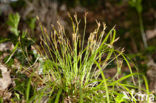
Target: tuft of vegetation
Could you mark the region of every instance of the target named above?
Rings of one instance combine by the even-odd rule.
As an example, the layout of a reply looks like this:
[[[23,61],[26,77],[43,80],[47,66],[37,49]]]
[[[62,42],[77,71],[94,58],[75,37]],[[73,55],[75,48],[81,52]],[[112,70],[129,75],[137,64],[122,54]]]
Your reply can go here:
[[[116,36],[116,31],[114,27],[106,34],[105,32],[106,26],[104,23],[97,22],[97,28],[92,32],[88,38],[87,43],[85,43],[86,23],[86,15],[84,18],[84,30],[82,34],[80,34],[79,26],[80,22],[77,17],[77,15],[74,15],[74,18],[69,14],[70,19],[72,23],[72,41],[67,36],[64,27],[58,21],[58,30],[53,25],[51,34],[47,34],[46,28],[44,28],[40,22],[40,26],[42,31],[41,42],[41,48],[37,50],[39,50],[40,64],[39,71],[41,76],[40,79],[42,86],[36,92],[33,97],[30,98],[29,102],[41,102],[45,101],[51,103],[67,102],[78,103],[91,103],[89,102],[96,103],[94,102],[102,103],[100,102],[107,103],[115,102],[117,103],[126,102],[130,102],[132,101],[136,103],[137,100],[135,100],[131,89],[134,89],[139,92],[145,92],[148,96],[147,102],[149,102],[149,95],[148,84],[145,76],[140,73],[133,73],[128,60],[125,54],[123,49],[118,49],[120,50],[115,49],[114,44],[118,39]],[[109,78],[105,76],[105,72],[113,63],[117,72],[113,77]],[[128,74],[124,75],[122,72],[123,64],[125,63],[129,69]],[[146,89],[141,88],[140,77],[142,75],[146,88]],[[128,92],[131,95],[126,99],[124,94],[121,93],[124,91]]]
[[[41,41],[41,44],[37,46],[34,46],[31,40],[27,36],[27,32],[22,31],[22,33],[18,30],[18,26],[20,18],[19,14],[11,14],[8,21],[10,28],[12,28],[17,32],[12,32],[12,29],[9,30],[15,35],[16,41],[12,41],[15,45],[11,54],[5,61],[6,64],[13,60],[15,58],[19,60],[21,64],[19,69],[11,72],[14,77],[14,84],[12,88],[8,91],[12,93],[12,98],[11,96],[10,101],[14,103],[16,101],[20,102],[33,103],[69,103],[109,103],[113,102],[118,103],[126,102],[124,103],[132,102],[136,103],[137,101],[134,96],[132,89],[138,92],[146,93],[147,97],[146,101],[150,103],[150,93],[148,87],[148,83],[145,76],[143,74],[136,72],[138,71],[137,66],[133,73],[130,63],[131,62],[128,58],[124,53],[124,49],[116,49],[113,44],[119,39],[116,36],[116,31],[114,26],[108,33],[105,32],[106,28],[106,24],[97,21],[97,27],[90,34],[88,38],[86,37],[87,21],[86,17],[87,12],[84,17],[84,30],[79,30],[80,21],[75,14],[73,18],[69,13],[69,15],[72,25],[71,30],[72,28],[71,36],[72,34],[72,39],[68,38],[63,26],[58,20],[58,28],[52,26],[51,34],[48,34],[47,30],[43,27],[41,23],[39,22],[41,28],[42,34],[40,37]],[[108,77],[106,71],[110,70],[111,67],[116,71],[114,75]],[[35,20],[34,18],[31,22],[30,26],[33,31],[36,18]],[[128,72],[123,72],[123,68],[128,68]],[[128,97],[125,97],[125,92],[129,94]],[[37,47],[39,48],[28,49],[31,47]],[[140,88],[143,84],[146,88]],[[0,101],[3,102],[3,98],[0,98]],[[25,61],[22,64],[21,61]],[[12,24],[15,22],[14,26]]]

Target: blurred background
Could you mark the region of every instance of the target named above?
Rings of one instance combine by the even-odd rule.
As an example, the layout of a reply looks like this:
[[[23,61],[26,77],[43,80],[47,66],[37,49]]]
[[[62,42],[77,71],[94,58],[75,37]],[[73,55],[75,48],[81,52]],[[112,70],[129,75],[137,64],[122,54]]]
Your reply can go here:
[[[116,42],[116,47],[125,48],[125,52],[135,63],[138,67],[140,71],[144,73],[150,78],[156,78],[156,77],[152,75],[156,75],[156,17],[156,0],[0,0],[0,40],[8,38],[14,39],[9,30],[7,22],[9,14],[14,13],[18,13],[21,17],[19,26],[19,30],[26,30],[37,42],[41,32],[40,28],[36,19],[36,16],[38,16],[43,25],[46,27],[48,32],[50,32],[51,24],[56,25],[58,19],[62,25],[64,25],[67,32],[70,33],[71,27],[67,13],[69,12],[72,15],[77,13],[79,19],[83,19],[85,12],[88,12],[87,19],[87,30],[86,35],[93,31],[96,26],[96,20],[101,22],[105,22],[107,26],[107,30],[110,30],[114,25],[117,31],[117,36],[121,38]],[[79,26],[83,31],[84,26],[83,23]],[[150,79],[151,81],[154,79]]]

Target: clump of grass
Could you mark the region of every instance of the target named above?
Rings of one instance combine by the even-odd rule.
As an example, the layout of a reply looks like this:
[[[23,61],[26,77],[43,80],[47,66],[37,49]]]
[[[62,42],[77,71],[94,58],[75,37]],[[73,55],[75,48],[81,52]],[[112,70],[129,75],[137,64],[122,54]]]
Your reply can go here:
[[[106,25],[97,21],[97,28],[92,32],[90,34],[87,41],[87,45],[85,45],[86,23],[86,16],[84,16],[84,20],[85,24],[82,39],[79,30],[80,19],[79,21],[76,14],[73,19],[69,14],[70,20],[71,18],[73,32],[72,33],[72,40],[69,40],[66,34],[64,27],[58,22],[58,30],[52,25],[52,31],[50,35],[47,33],[45,28],[40,24],[42,32],[41,41],[41,46],[40,53],[43,59],[41,64],[40,69],[42,69],[41,76],[40,80],[42,81],[43,88],[39,87],[41,88],[36,92],[38,93],[29,100],[35,102],[41,102],[44,98],[48,102],[58,103],[62,102],[67,103],[67,102],[71,103],[78,103],[76,102],[85,103],[106,103],[115,102],[119,103],[124,102],[129,100],[125,100],[124,95],[120,94],[123,90],[129,92],[133,101],[136,102],[133,98],[132,93],[130,92],[132,88],[138,91],[143,90],[140,86],[139,82],[135,82],[135,78],[142,74],[137,73],[133,73],[128,60],[127,60],[123,49],[119,50],[115,50],[114,43],[117,41],[116,36],[116,31],[114,27],[110,30],[107,34],[105,33]],[[111,78],[106,78],[104,72],[108,67],[112,63],[116,63],[116,67],[117,71],[115,76]],[[127,63],[130,73],[124,76],[123,76],[121,71],[123,61]],[[149,95],[148,87],[146,79],[144,79],[146,84],[146,91]]]

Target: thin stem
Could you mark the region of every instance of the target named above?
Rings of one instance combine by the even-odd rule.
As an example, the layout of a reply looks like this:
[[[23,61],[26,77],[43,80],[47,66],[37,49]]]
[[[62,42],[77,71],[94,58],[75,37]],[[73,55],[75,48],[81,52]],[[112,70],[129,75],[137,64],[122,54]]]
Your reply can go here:
[[[139,17],[140,29],[143,41],[145,49],[146,48],[148,47],[146,35],[144,31],[143,21],[142,18],[141,13],[138,13]]]

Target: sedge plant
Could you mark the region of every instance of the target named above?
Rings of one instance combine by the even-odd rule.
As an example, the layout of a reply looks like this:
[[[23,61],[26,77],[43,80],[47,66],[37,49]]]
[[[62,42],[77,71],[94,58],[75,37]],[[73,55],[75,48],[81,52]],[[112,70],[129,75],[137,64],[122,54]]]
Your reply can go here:
[[[97,22],[97,28],[92,32],[90,34],[85,45],[86,38],[85,33],[86,35],[86,14],[84,17],[84,24],[85,24],[82,38],[79,28],[80,21],[75,14],[73,18],[69,13],[69,17],[72,23],[72,41],[67,36],[64,28],[59,21],[57,30],[53,25],[51,33],[52,34],[48,34],[45,28],[39,23],[42,31],[41,42],[40,46],[42,46],[38,50],[42,59],[39,69],[41,69],[40,77],[40,81],[42,81],[42,86],[38,87],[36,93],[28,102],[42,102],[53,103],[112,103],[131,102],[131,100],[136,103],[133,94],[131,93],[131,89],[139,90],[145,92],[149,95],[147,79],[140,73],[133,73],[128,60],[124,53],[124,49],[118,49],[120,50],[115,49],[114,44],[117,40],[116,35],[116,31],[114,27],[106,34],[105,32],[106,26],[104,23]],[[113,77],[109,78],[105,77],[105,71],[111,63],[116,63],[115,69],[117,69],[116,73]],[[146,84],[146,89],[141,88],[139,83],[138,76],[143,76]],[[125,75],[122,74],[122,68],[123,62],[125,62],[130,71],[129,74]],[[122,91],[127,91],[130,95],[128,99],[124,99],[124,94],[122,94]],[[138,81],[134,80],[137,78]]]

